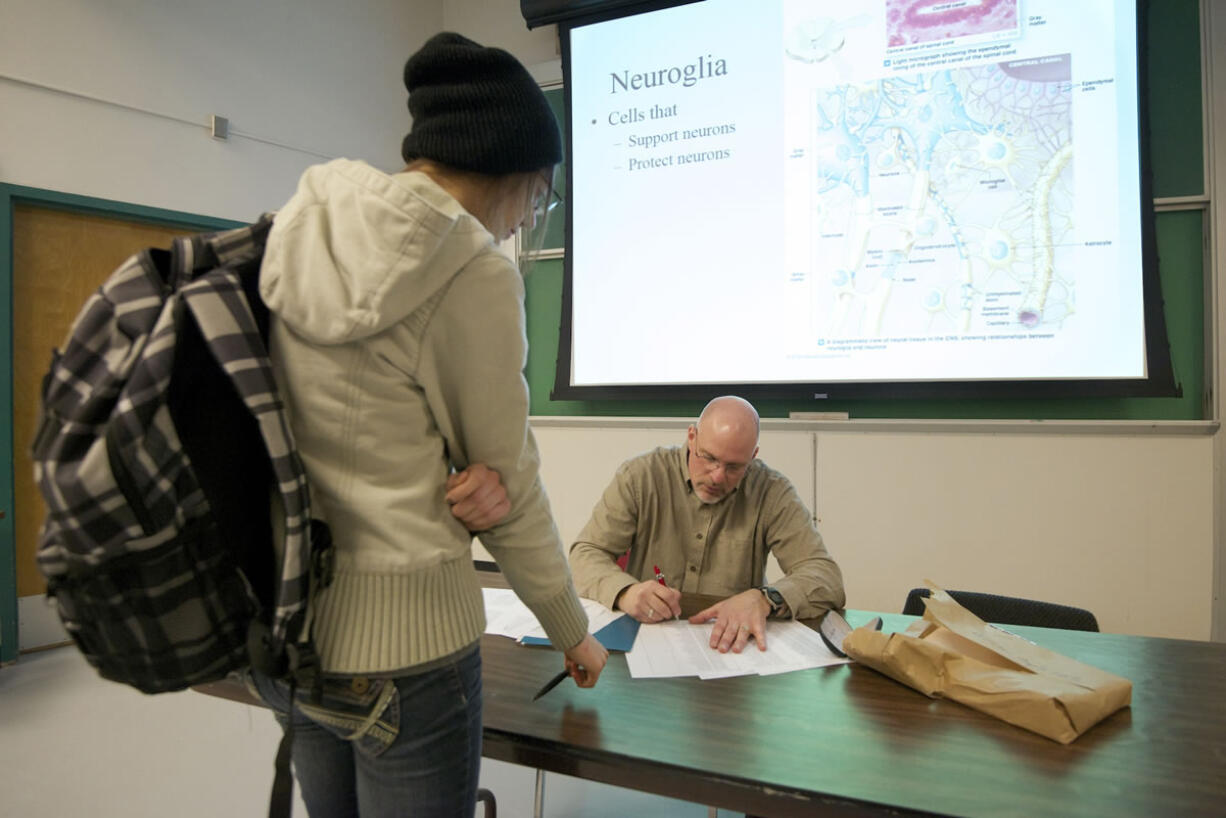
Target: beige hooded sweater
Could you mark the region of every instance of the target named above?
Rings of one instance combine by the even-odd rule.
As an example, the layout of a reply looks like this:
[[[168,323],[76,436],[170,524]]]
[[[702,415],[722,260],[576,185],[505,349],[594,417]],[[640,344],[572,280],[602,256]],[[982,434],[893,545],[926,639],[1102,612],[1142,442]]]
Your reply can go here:
[[[448,472],[481,462],[499,472],[513,507],[504,522],[478,535],[522,600],[537,615],[555,647],[570,648],[588,631],[538,473],[539,452],[527,422],[528,390],[522,374],[527,350],[521,274],[483,225],[426,175],[414,172],[388,175],[358,161],[337,160],[307,169],[294,196],[277,215],[262,265],[259,291],[273,313],[270,354],[312,489],[313,514],[329,523],[337,550],[335,579],[313,602],[315,636],[326,673],[396,673],[454,653],[476,642],[486,626],[482,594],[472,562],[470,533],[452,515],[443,496]]]

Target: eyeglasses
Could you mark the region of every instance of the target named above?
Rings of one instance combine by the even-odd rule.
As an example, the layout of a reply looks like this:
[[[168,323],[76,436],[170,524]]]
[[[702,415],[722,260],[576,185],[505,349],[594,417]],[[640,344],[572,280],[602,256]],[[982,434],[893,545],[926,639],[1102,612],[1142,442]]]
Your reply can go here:
[[[563,203],[563,201],[559,194],[551,186],[546,194],[542,196],[541,201],[535,203],[533,209],[533,217],[537,223],[541,222],[547,214]]]
[[[695,431],[693,454],[705,472],[711,472],[722,466],[725,474],[729,477],[736,478],[748,468],[749,463],[731,463],[722,461],[705,452],[701,448]]]

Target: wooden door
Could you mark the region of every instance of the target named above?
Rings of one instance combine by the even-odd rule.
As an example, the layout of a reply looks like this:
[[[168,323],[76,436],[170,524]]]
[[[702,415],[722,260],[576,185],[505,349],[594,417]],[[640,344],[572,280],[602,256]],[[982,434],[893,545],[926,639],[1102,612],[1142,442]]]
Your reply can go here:
[[[17,597],[43,595],[46,585],[35,564],[35,547],[45,508],[34,483],[29,448],[38,423],[40,384],[50,362],[52,349],[61,345],[85,300],[124,259],[145,246],[169,246],[172,239],[191,230],[19,203],[13,210],[13,374],[14,524]],[[22,649],[36,646],[23,644]]]

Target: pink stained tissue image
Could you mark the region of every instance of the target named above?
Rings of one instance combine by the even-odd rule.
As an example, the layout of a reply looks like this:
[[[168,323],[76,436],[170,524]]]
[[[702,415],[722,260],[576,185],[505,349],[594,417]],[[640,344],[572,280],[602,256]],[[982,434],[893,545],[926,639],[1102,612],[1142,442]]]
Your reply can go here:
[[[1015,30],[1018,25],[1018,0],[886,0],[886,12],[887,46],[892,47]]]

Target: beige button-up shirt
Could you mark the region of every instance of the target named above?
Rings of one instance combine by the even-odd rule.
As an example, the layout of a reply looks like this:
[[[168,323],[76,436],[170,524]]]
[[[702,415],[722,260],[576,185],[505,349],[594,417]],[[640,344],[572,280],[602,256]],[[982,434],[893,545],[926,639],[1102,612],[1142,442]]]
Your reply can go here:
[[[827,551],[809,513],[789,479],[758,460],[752,462],[736,490],[715,504],[704,504],[693,491],[686,464],[687,449],[684,445],[658,448],[623,463],[570,550],[570,564],[578,592],[611,608],[620,590],[642,580],[654,579],[657,565],[669,585],[687,592],[727,597],[763,585],[767,555],[773,552],[786,576],[773,583],[787,602],[789,613],[798,618],[812,618],[846,603],[841,572]],[[614,562],[629,548],[625,573]]]

